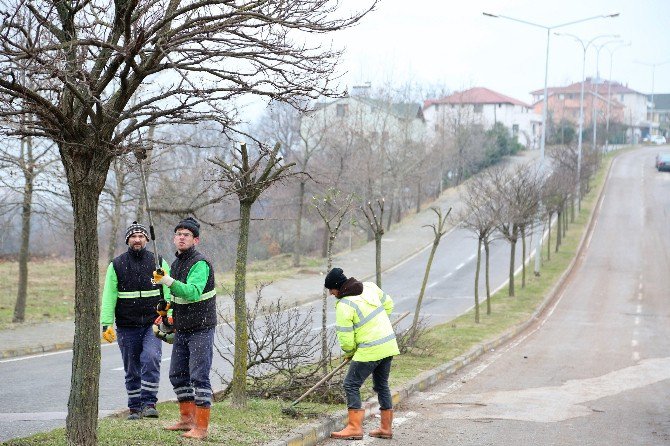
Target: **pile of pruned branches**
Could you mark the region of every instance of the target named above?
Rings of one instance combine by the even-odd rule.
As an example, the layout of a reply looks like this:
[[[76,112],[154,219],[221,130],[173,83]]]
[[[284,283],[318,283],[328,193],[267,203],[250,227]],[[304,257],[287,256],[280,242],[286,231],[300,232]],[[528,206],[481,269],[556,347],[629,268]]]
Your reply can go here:
[[[262,290],[268,284],[260,284],[257,288],[256,298],[253,306],[247,312],[248,337],[247,388],[250,395],[266,398],[296,399],[316,383],[327,371],[318,366],[318,355],[321,344],[319,330],[314,330],[312,310],[301,313],[300,308],[286,308],[280,300],[263,306],[262,299]],[[215,347],[219,355],[233,367],[234,326],[229,316],[219,313],[219,319],[225,321],[217,330],[217,341]],[[341,403],[345,401],[342,389],[343,374],[338,374],[332,380],[316,389],[310,396],[309,401],[327,403]],[[232,390],[231,379],[217,370],[216,372],[224,386],[224,390],[216,393],[215,400],[225,399]],[[334,332],[330,332],[328,337],[331,353],[336,340]],[[330,357],[326,363],[334,363]]]

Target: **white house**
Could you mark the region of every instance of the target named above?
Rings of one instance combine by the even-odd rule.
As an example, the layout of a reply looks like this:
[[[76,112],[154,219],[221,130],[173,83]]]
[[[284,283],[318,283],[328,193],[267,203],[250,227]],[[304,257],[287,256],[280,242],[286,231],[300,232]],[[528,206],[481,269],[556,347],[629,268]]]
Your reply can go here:
[[[304,137],[321,137],[327,133],[331,139],[339,134],[350,134],[360,141],[365,140],[372,146],[384,146],[388,148],[409,143],[419,144],[423,141],[425,134],[425,123],[421,103],[401,102],[368,97],[366,89],[360,87],[352,90],[351,95],[328,102],[317,103],[312,111],[306,113],[301,122],[301,131]]]
[[[516,137],[518,142],[530,149],[538,148],[541,129],[541,116],[534,112],[532,106],[521,101],[483,87],[476,87],[437,99],[428,99],[424,101],[423,112],[426,121],[428,136],[435,137],[444,127],[466,119],[469,123],[480,125],[486,130],[492,128],[496,123],[500,123],[509,128],[512,136]]]

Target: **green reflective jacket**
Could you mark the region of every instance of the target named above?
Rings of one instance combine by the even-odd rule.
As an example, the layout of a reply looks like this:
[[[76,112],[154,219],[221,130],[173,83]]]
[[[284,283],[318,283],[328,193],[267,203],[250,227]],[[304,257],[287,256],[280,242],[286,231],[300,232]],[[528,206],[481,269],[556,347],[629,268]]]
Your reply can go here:
[[[363,282],[363,291],[360,295],[338,298],[336,304],[336,328],[338,340],[342,349],[348,357],[353,354],[352,360],[363,362],[376,361],[391,356],[399,355],[399,351],[394,331],[389,318],[393,308],[393,302],[391,298],[372,282]]]

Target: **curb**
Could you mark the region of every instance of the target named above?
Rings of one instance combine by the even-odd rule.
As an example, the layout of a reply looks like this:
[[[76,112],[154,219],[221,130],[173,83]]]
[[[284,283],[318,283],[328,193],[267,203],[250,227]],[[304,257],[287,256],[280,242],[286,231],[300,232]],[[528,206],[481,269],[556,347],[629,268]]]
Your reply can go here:
[[[0,359],[5,359],[38,354],[55,351],[70,349],[73,347],[73,342],[63,342],[46,345],[41,345],[29,347],[25,347],[14,349],[0,350]]]
[[[604,195],[604,191],[614,159],[607,168],[606,178],[600,188],[598,198],[580,241],[575,255],[566,269],[531,316],[525,321],[514,326],[498,337],[484,342],[475,346],[467,352],[442,365],[421,374],[400,388],[392,390],[392,399],[394,406],[405,400],[413,393],[427,389],[447,377],[453,374],[486,353],[511,340],[537,322],[548,307],[561,293],[566,284],[567,280],[582,257],[586,240],[595,227],[595,223]],[[297,429],[289,434],[284,439],[274,440],[262,446],[315,446],[320,442],[330,437],[330,432],[342,429],[347,421],[347,412],[343,410],[318,422],[312,423]],[[367,418],[378,412],[378,405],[377,400],[373,397],[364,403]]]

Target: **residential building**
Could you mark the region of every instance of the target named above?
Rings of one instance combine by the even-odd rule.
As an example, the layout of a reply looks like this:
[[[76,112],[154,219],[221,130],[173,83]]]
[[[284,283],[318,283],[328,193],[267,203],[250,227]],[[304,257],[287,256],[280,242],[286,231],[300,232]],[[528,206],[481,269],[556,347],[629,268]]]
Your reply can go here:
[[[535,113],[530,105],[521,101],[483,87],[476,87],[462,91],[437,99],[428,99],[424,101],[423,113],[427,123],[427,132],[429,136],[434,137],[443,131],[445,127],[457,125],[465,120],[472,124],[481,126],[485,130],[491,129],[496,123],[500,123],[507,127],[518,142],[531,149],[538,148],[541,130],[541,115]]]
[[[425,132],[425,121],[420,103],[406,102],[376,98],[371,98],[369,94],[370,86],[352,87],[350,95],[327,102],[322,102],[315,104],[314,110],[307,113],[302,119],[301,128],[303,135],[313,134],[322,137],[328,133],[330,140],[339,138],[337,134],[347,133],[358,141],[365,141],[372,146],[379,147],[384,146],[388,147],[409,142],[420,144],[423,140]]]
[[[583,103],[584,123],[584,128],[590,128],[593,124],[594,115],[597,123],[606,125],[609,117],[609,122],[622,124],[627,128],[626,135],[628,142],[635,142],[648,133],[650,125],[647,115],[647,96],[617,82],[610,82],[602,79],[597,82],[589,77],[584,82],[584,99]],[[551,87],[547,88],[548,118],[557,124],[565,119],[578,127],[579,121],[580,98],[582,83],[577,82],[563,87]],[[542,113],[544,90],[540,89],[530,93],[533,97],[535,112]]]
[[[667,138],[670,137],[670,94],[654,94],[653,97],[649,95],[649,102],[654,105],[650,107],[651,121],[655,124],[657,124],[659,133]]]

